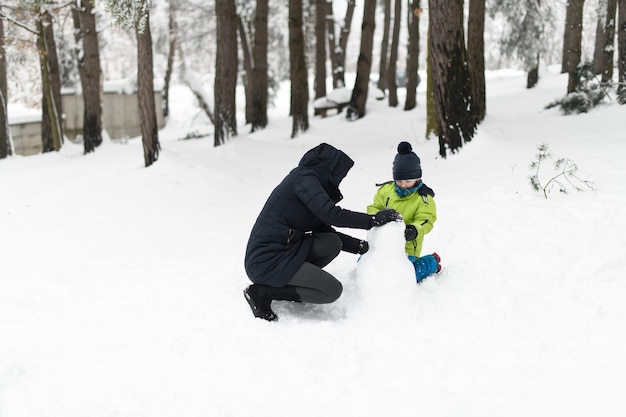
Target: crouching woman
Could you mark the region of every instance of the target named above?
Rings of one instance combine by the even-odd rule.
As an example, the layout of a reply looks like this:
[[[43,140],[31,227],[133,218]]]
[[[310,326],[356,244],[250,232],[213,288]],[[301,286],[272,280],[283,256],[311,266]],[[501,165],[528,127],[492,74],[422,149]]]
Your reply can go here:
[[[368,229],[401,219],[396,210],[383,210],[373,215],[343,209],[336,204],[343,198],[338,186],[355,163],[345,153],[326,143],[322,143],[305,153],[299,163],[272,192],[260,213],[252,229],[246,250],[245,261],[246,274],[253,283],[244,290],[244,296],[255,317],[271,321],[279,319],[270,307],[273,300],[281,300],[321,304],[335,302],[342,293],[342,284],[333,276],[322,269],[338,256],[341,250],[361,255],[368,250],[368,243],[337,231],[332,226],[349,228]]]

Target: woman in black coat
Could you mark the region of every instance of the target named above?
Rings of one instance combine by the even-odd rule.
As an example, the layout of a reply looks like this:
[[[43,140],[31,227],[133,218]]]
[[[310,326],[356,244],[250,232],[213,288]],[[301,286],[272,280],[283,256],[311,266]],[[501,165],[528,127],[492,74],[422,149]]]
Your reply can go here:
[[[279,319],[271,308],[271,300],[282,300],[322,304],[334,302],[342,293],[342,284],[322,268],[331,262],[342,250],[361,255],[369,249],[367,243],[334,230],[331,226],[366,229],[400,219],[395,210],[383,210],[374,215],[346,210],[336,205],[342,198],[339,185],[354,163],[345,153],[324,142],[305,154],[299,163],[272,192],[253,226],[246,250],[245,267],[248,277],[254,283],[244,290],[244,295],[255,316],[270,321]]]

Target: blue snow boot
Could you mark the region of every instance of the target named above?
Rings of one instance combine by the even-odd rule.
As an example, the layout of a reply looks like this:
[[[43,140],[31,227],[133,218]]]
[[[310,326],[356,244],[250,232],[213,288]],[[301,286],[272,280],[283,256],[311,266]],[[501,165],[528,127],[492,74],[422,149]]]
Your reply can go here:
[[[409,258],[413,264],[415,269],[416,276],[416,280],[419,284],[423,280],[430,275],[438,272],[441,270],[440,259],[439,255],[435,253],[423,256],[419,258],[413,256],[409,256]]]

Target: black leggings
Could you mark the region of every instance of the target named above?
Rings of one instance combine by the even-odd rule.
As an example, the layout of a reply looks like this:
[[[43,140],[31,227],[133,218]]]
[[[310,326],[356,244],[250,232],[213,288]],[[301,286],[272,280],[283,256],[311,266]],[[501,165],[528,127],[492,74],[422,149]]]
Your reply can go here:
[[[342,246],[341,239],[334,233],[320,233],[313,236],[314,242],[305,262],[299,269],[287,284],[295,287],[297,294],[301,296],[302,302],[321,304],[331,303],[337,300],[341,295],[343,288],[341,283],[330,274],[322,269],[322,268],[330,263],[340,253]]]

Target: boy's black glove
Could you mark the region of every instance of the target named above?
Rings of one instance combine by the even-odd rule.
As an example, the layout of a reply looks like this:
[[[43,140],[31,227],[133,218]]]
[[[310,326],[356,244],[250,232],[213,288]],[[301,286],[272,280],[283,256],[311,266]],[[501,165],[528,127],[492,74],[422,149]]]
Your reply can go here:
[[[359,242],[357,254],[361,255],[366,253],[369,249],[369,245],[367,241],[363,240],[362,240]]]
[[[431,195],[434,199],[435,195],[435,194],[433,190],[424,183],[422,183],[422,186],[417,190],[418,194],[424,197],[428,196],[426,195]]]
[[[381,226],[387,223],[401,219],[400,213],[395,210],[391,209],[383,209],[371,217],[371,226],[376,227]]]
[[[405,240],[407,241],[411,241],[416,239],[418,235],[418,232],[415,226],[411,224],[407,224],[405,230],[404,234],[405,236]]]

